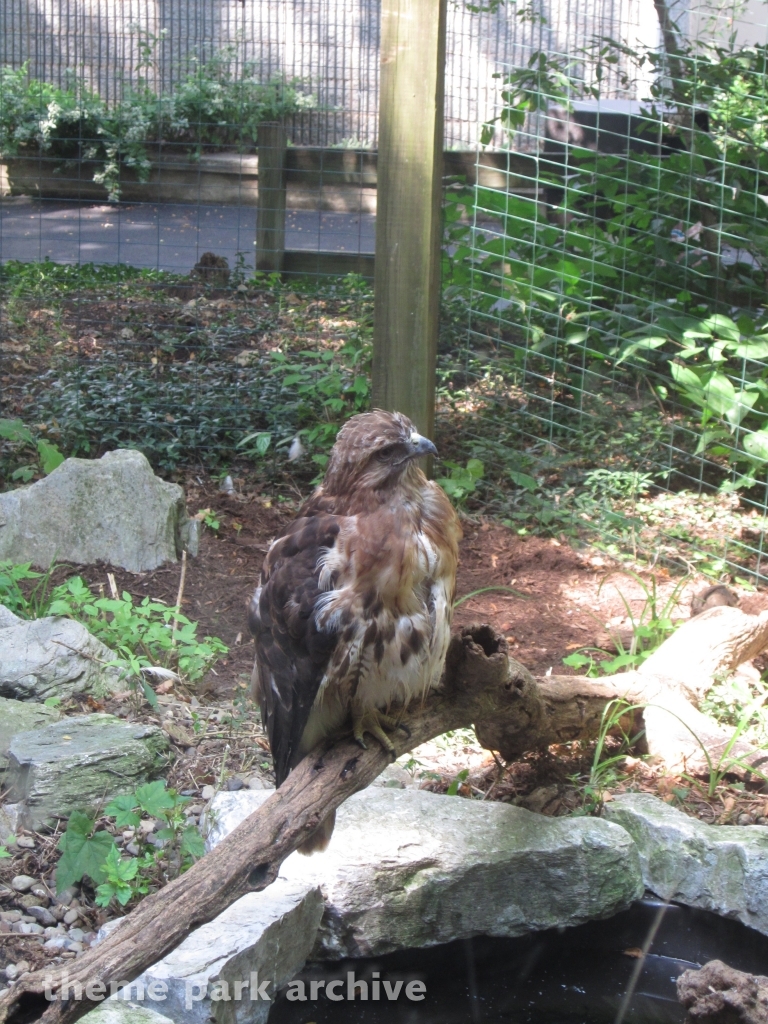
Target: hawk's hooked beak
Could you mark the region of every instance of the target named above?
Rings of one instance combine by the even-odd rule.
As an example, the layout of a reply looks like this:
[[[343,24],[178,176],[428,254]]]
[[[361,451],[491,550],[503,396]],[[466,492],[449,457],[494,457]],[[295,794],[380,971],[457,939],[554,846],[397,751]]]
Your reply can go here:
[[[429,455],[437,456],[437,450],[432,441],[414,432],[409,439],[409,443],[411,447],[410,458],[418,458]]]

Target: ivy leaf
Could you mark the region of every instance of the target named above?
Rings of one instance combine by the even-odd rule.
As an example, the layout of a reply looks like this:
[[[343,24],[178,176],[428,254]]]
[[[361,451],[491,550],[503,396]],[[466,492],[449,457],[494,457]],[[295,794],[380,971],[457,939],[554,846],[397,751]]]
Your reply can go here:
[[[181,838],[180,848],[183,855],[188,855],[196,860],[202,858],[205,854],[205,848],[203,840],[198,830],[193,824],[184,829]]]
[[[704,389],[706,405],[718,415],[725,415],[739,405],[733,384],[724,374],[716,372],[712,374]]]
[[[94,821],[82,812],[73,812],[67,825],[67,829],[60,839],[58,846],[62,853],[56,869],[56,888],[59,893],[87,876],[94,882],[98,884],[106,880],[105,863],[110,851],[114,846],[114,840],[110,833],[103,831],[90,835]]]
[[[743,440],[743,444],[746,451],[752,456],[764,461],[768,461],[768,430],[759,430],[745,436]]]
[[[112,898],[116,898],[119,904],[123,906],[128,902],[133,894],[133,889],[129,883],[136,876],[139,866],[138,859],[134,858],[126,859],[121,857],[116,846],[113,846],[105,861],[105,872],[107,880],[96,888],[96,904],[103,907],[108,906]]]
[[[138,787],[135,792],[135,800],[144,812],[152,817],[162,816],[163,811],[173,808],[177,801],[174,793],[168,792],[164,781],[160,780],[144,784]]]
[[[755,404],[759,396],[756,392],[739,391],[735,396],[735,401],[731,408],[726,411],[725,416],[728,421],[734,429],[739,426],[743,419],[750,411]]]
[[[131,827],[138,828],[140,821],[140,816],[136,812],[139,806],[135,795],[129,794],[118,796],[109,803],[105,809],[105,814],[116,818],[115,823],[118,828]]]
[[[535,491],[538,485],[534,477],[518,471],[508,470],[508,475],[515,484],[531,492]]]
[[[37,440],[37,448],[43,471],[47,476],[64,461],[64,456],[60,451],[56,445],[51,443],[44,439]]]
[[[0,422],[0,437],[15,442],[25,442],[29,444],[33,444],[34,440],[33,436],[29,429],[25,426],[21,420],[14,420],[2,419]]]

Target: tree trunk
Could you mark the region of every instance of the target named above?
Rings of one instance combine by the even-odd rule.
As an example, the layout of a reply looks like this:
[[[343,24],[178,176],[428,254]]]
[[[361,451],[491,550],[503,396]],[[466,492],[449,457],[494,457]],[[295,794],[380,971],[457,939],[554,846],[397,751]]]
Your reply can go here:
[[[725,743],[727,736],[714,722],[700,714],[685,694],[702,694],[715,679],[768,645],[768,615],[747,616],[735,609],[719,607],[685,623],[639,671],[600,680],[571,677],[536,679],[520,664],[508,658],[506,641],[488,626],[467,627],[451,640],[442,688],[401,716],[408,733],[400,729],[392,736],[398,756],[447,730],[474,725],[480,742],[508,759],[564,741],[592,738],[598,733],[606,705],[619,698],[638,705],[653,705],[644,711],[649,749],[673,761],[680,756],[679,743],[687,743],[694,755],[698,746],[667,708],[702,730],[702,738],[716,745]],[[263,889],[276,878],[282,861],[309,837],[326,815],[354,793],[369,785],[388,763],[388,756],[377,743],[363,750],[348,738],[306,756],[274,795],[188,872],[142,902],[106,940],[74,962],[24,978],[0,1000],[0,1022],[42,1019],[47,1024],[63,1024],[77,1020],[106,994],[129,982],[181,943],[192,930],[211,920],[246,893]],[[76,998],[60,999],[64,985]]]

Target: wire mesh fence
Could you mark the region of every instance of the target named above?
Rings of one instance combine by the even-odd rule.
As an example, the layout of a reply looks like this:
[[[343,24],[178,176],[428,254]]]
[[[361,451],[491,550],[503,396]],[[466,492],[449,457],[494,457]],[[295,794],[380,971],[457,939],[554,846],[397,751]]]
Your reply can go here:
[[[764,575],[763,541],[767,504],[768,331],[765,324],[765,6],[666,5],[662,0],[555,1],[549,3],[449,4],[446,74],[446,233],[439,419],[449,460],[442,479],[465,508],[484,508],[518,528],[595,536],[613,551],[752,579]],[[0,201],[0,261],[6,264],[2,321],[5,415],[40,424],[68,455],[139,443],[168,472],[190,459],[224,467],[244,454],[277,468],[299,431],[307,449],[306,481],[319,470],[338,422],[367,403],[372,267],[375,236],[379,5],[372,0],[230,3],[214,0],[83,4],[0,0],[0,147],[5,155]],[[287,282],[251,276],[260,255],[278,243],[264,240],[266,200],[258,126],[277,117],[286,125],[281,260],[261,270],[288,271]],[[74,267],[17,268],[8,262],[47,259]]]
[[[602,33],[579,51],[541,47],[522,65],[511,63],[502,71],[503,100],[482,131],[485,141],[502,134],[510,154],[506,187],[481,186],[448,194],[454,257],[446,262],[448,292],[468,296],[469,338],[465,367],[470,395],[484,408],[476,417],[475,452],[482,453],[487,436],[502,437],[506,474],[517,490],[499,499],[513,523],[537,514],[554,526],[578,523],[596,528],[611,547],[748,578],[764,574],[767,427],[764,395],[768,349],[765,316],[765,63],[765,10],[672,9],[655,3],[656,37],[630,43],[627,33]],[[605,69],[619,69],[624,98]]]

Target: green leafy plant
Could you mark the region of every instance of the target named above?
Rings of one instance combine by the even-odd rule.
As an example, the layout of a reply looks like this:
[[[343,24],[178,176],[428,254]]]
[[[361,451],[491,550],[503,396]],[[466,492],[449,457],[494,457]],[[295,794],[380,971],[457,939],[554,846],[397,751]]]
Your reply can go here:
[[[257,431],[246,436],[237,443],[237,448],[242,449],[245,456],[253,458],[261,458],[265,456],[270,447],[272,440],[272,433],[263,431]]]
[[[55,425],[56,442],[67,455],[93,457],[116,447],[139,448],[156,468],[169,472],[192,460],[212,468],[246,457],[260,460],[264,473],[285,470],[284,453],[298,434],[308,458],[291,464],[292,474],[302,477],[322,469],[339,427],[348,417],[368,408],[372,295],[369,284],[353,275],[329,283],[313,284],[310,292],[347,319],[344,341],[296,352],[287,343],[285,351],[266,354],[247,366],[229,359],[245,345],[242,326],[221,325],[214,331],[192,331],[172,321],[153,329],[151,343],[169,355],[155,364],[141,357],[128,363],[116,347],[107,346],[98,360],[60,364],[31,380],[23,393],[26,417]],[[19,290],[24,298],[38,288],[37,278],[14,267],[10,276],[10,290]],[[271,324],[287,286],[267,280],[258,286],[268,288],[275,300],[264,311],[265,324]],[[50,273],[51,289],[66,293],[76,276]],[[300,309],[290,310],[297,340],[306,334]],[[129,292],[153,283],[136,275],[126,279]],[[84,286],[102,289],[107,286],[84,268]],[[175,360],[176,347],[194,348],[196,359]],[[122,295],[124,285],[117,283],[112,296]],[[7,267],[0,267],[0,287]],[[38,286],[45,291],[48,276]],[[174,284],[173,278],[163,278],[163,283]]]
[[[34,619],[43,614],[49,603],[48,593],[52,574],[56,567],[53,563],[44,574],[31,569],[31,562],[18,565],[6,560],[0,562],[0,603],[21,618]],[[29,579],[39,581],[27,596],[18,584]]]
[[[30,481],[40,469],[47,476],[64,461],[64,456],[55,444],[44,438],[34,436],[29,428],[19,420],[0,419],[0,438],[10,442],[16,456],[29,456],[30,451],[34,451],[38,461],[37,465],[26,463],[12,471],[11,480]]]
[[[69,817],[66,829],[59,841],[57,848],[62,852],[56,868],[56,892],[60,892],[87,877],[97,884],[106,881],[107,875],[105,866],[109,853],[115,846],[113,836],[106,830],[94,831],[95,820],[83,812],[75,811]]]
[[[117,654],[118,662],[143,690],[150,703],[157,703],[154,693],[147,682],[143,670],[155,666],[174,669],[191,681],[199,680],[214,662],[229,650],[219,638],[207,636],[201,641],[197,636],[197,625],[181,614],[178,609],[146,597],[137,603],[127,591],[117,598],[95,597],[80,576],[72,578],[52,591],[48,614],[66,616],[83,622],[91,633],[99,638]]]
[[[443,463],[450,471],[449,475],[437,478],[437,482],[457,506],[462,506],[470,496],[474,494],[485,473],[485,468],[483,462],[475,458],[470,458],[464,466],[447,460]]]
[[[768,709],[766,705],[768,698],[768,686],[764,678],[752,681],[739,674],[717,681],[700,702],[700,710],[725,726],[736,727],[741,717],[750,707],[754,709],[754,716],[749,728],[757,731],[762,742],[768,742]]]
[[[741,772],[748,772],[768,784],[768,777],[756,767],[751,766],[746,758],[733,752],[734,748],[748,730],[750,726],[761,714],[765,698],[759,698],[745,707],[739,716],[734,730],[720,753],[716,758],[711,755],[704,744],[692,728],[684,722],[683,723],[699,744],[706,762],[708,776],[706,785],[702,787],[700,782],[693,776],[684,773],[683,777],[705,793],[709,800],[714,796],[718,787],[729,773],[737,769]]]
[[[111,831],[104,829],[95,832],[95,819],[80,811],[73,811],[58,845],[61,855],[56,868],[56,883],[58,893],[87,877],[96,885],[96,904],[105,908],[114,900],[123,907],[134,897],[144,895],[158,882],[160,869],[172,876],[184,871],[205,852],[201,835],[195,826],[186,822],[183,809],[190,799],[179,794],[162,780],[140,785],[133,793],[117,796],[107,806],[103,814],[114,819],[116,829],[137,828],[137,841],[141,842],[140,822],[143,813],[164,823],[155,835],[165,844],[160,852],[145,842],[145,848],[138,856],[122,857]]]
[[[704,454],[727,488],[748,487],[767,478],[766,325],[748,313],[762,302],[768,245],[762,196],[768,193],[765,108],[767,47],[738,45],[734,39],[724,46],[681,43],[673,74],[666,51],[632,49],[604,38],[575,59],[544,51],[533,53],[527,66],[503,75],[499,118],[484,128],[482,142],[512,140],[523,128],[537,134],[545,115],[571,140],[575,100],[600,98],[607,69],[614,78],[633,62],[653,69],[652,95],[632,127],[639,141],[622,153],[606,153],[564,140],[562,156],[543,154],[534,172],[548,204],[481,185],[452,187],[447,197],[444,272],[447,299],[472,309],[473,334],[485,334],[493,348],[474,396],[480,419],[494,424],[513,394],[531,423],[547,422],[552,443],[572,444],[603,402],[615,409],[616,385],[629,387],[659,405],[659,424],[679,415],[687,430],[678,431],[671,459],[690,476]],[[531,488],[517,503],[555,517],[552,500]],[[631,515],[614,526],[634,543],[636,531]],[[535,514],[530,517],[537,529],[547,526]]]
[[[456,775],[449,785],[446,791],[446,795],[450,796],[454,796],[458,795],[460,787],[466,782],[469,776],[469,769],[462,769]]]
[[[184,807],[190,802],[189,797],[182,796],[175,789],[167,788],[164,781],[160,780],[139,786],[134,793],[115,798],[105,809],[105,813],[115,817],[116,828],[139,827],[142,812],[150,817],[159,819],[165,823],[157,832],[157,838],[168,843],[171,851],[179,855],[183,863],[188,864],[204,855],[205,850],[202,838],[196,826],[187,823],[184,814]]]
[[[238,65],[234,49],[228,47],[205,60],[193,60],[193,68],[171,93],[155,94],[145,72],[154,62],[153,51],[160,39],[143,37],[138,44],[142,55],[136,84],[126,87],[118,101],[110,106],[74,75],[63,89],[30,77],[28,62],[18,68],[0,66],[0,157],[46,154],[47,158],[91,163],[93,180],[104,185],[111,200],[120,199],[122,173],[129,168],[143,181],[149,180],[150,148],[165,141],[198,156],[207,147],[228,145],[243,151],[254,147],[260,122],[275,120],[316,105],[316,99],[304,90],[300,81],[279,77],[261,82],[255,62]]]
[[[651,327],[638,330],[623,346],[619,359],[658,365],[666,359],[671,375],[671,385],[688,405],[698,411],[701,434],[696,452],[705,452],[730,464],[745,465],[745,470],[735,486],[751,486],[768,461],[768,367],[764,364],[768,354],[768,324],[758,325],[746,314],[742,314],[737,322],[722,314],[699,317],[666,314],[658,317]]]
[[[645,598],[639,616],[634,613],[630,603],[622,592],[618,592],[632,630],[632,640],[627,648],[619,635],[611,636],[618,654],[610,659],[596,660],[605,653],[596,648],[582,648],[562,660],[565,665],[578,669],[587,668],[587,675],[611,674],[637,668],[654,653],[679,625],[671,616],[688,581],[681,579],[665,599],[660,596],[656,574],[652,574],[649,583],[638,574],[630,570],[621,570],[620,574],[634,581],[641,589]],[[602,580],[598,590],[598,595],[603,587],[614,574],[610,574]]]
[[[135,858],[123,858],[114,844],[109,851],[103,863],[102,870],[105,880],[96,887],[96,905],[107,908],[114,898],[121,906],[125,906],[136,893],[135,879],[139,870],[139,860]]]
[[[214,532],[217,532],[220,528],[220,521],[214,511],[209,508],[198,510],[196,518],[201,519],[205,526]]]
[[[270,373],[279,381],[283,402],[276,406],[276,412],[285,411],[301,428],[283,439],[287,445],[293,436],[298,436],[310,453],[312,461],[320,472],[324,471],[332,445],[340,427],[351,416],[368,409],[370,401],[370,345],[367,329],[362,338],[348,342],[336,351],[326,349],[319,351],[309,350],[296,354],[272,353],[273,367]]]
[[[605,791],[615,785],[620,775],[619,766],[644,735],[644,729],[634,735],[627,730],[625,723],[633,721],[636,712],[642,710],[643,705],[631,704],[623,699],[615,699],[606,704],[602,715],[589,772],[585,778],[575,777],[574,781],[580,786],[582,795],[582,806],[576,814],[598,814],[602,809]],[[606,745],[609,737],[618,734],[620,745],[617,752],[606,755]]]

